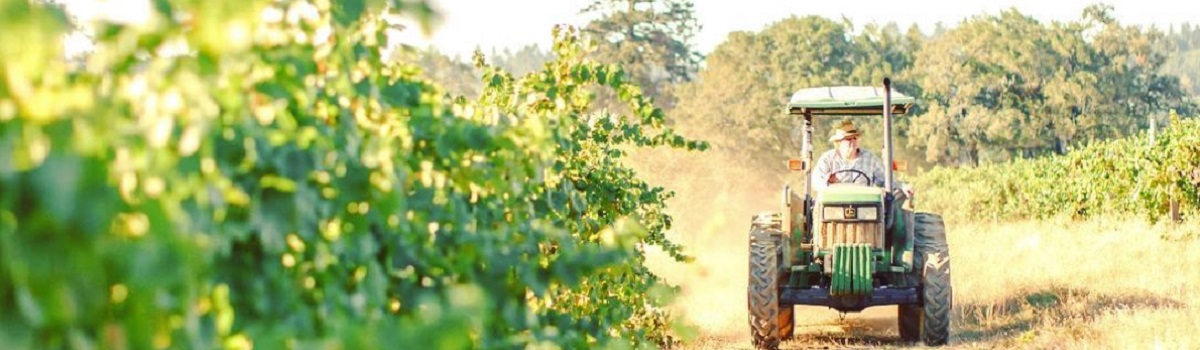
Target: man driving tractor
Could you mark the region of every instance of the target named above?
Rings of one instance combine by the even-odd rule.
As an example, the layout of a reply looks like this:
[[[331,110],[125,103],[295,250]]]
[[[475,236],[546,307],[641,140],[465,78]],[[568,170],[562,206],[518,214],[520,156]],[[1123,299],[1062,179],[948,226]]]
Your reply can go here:
[[[752,217],[748,243],[747,308],[753,347],[760,350],[777,350],[781,341],[793,338],[798,305],[825,306],[840,312],[860,312],[868,307],[896,305],[896,322],[901,339],[907,342],[923,341],[928,347],[948,344],[953,306],[953,293],[950,276],[950,257],[944,220],[936,213],[914,211],[911,187],[896,180],[891,123],[895,115],[905,115],[917,100],[892,89],[890,79],[884,79],[882,88],[875,86],[818,86],[797,90],[787,104],[788,116],[802,123],[800,157],[788,162],[788,169],[802,171],[803,189],[796,191],[789,182],[784,185],[781,212],[764,212]],[[834,149],[813,158],[813,117],[877,117],[881,115],[882,152],[876,153],[859,148],[860,130],[848,119],[835,125],[829,139]]]
[[[860,132],[850,119],[845,119],[836,126],[830,140],[834,145],[833,149],[826,152],[820,157],[812,174],[812,185],[814,190],[820,190],[834,183],[852,183],[867,184],[880,187],[884,186],[885,177],[883,161],[872,152],[859,148],[858,139]],[[913,195],[912,187],[897,180],[897,188],[909,198]]]

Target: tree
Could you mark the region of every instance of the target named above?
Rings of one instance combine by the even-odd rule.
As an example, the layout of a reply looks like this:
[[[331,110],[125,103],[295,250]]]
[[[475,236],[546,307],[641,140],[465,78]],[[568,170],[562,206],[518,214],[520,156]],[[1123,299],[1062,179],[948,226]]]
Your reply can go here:
[[[782,161],[799,154],[802,122],[796,117],[787,115],[784,107],[793,92],[801,88],[834,85],[879,85],[883,76],[896,74],[905,69],[909,60],[897,30],[883,30],[869,29],[867,34],[858,37],[850,35],[848,25],[817,16],[787,18],[772,24],[759,32],[734,32],[709,55],[705,70],[701,71],[697,81],[680,86],[679,103],[674,112],[676,128],[690,135],[704,135],[713,142],[714,149],[733,154],[735,159],[744,159],[748,165],[777,170]],[[833,119],[819,119],[815,121],[814,142],[818,152],[829,145],[823,140]],[[859,124],[870,134],[882,135],[879,118],[863,118]],[[880,149],[882,137],[865,140],[864,148]]]
[[[861,48],[862,56],[851,74],[850,81],[868,85],[880,85],[883,78],[890,77],[897,90],[910,96],[920,96],[922,92],[920,86],[912,76],[911,69],[915,55],[927,39],[917,25],[912,25],[903,33],[894,22],[882,26],[872,23],[865,25],[853,41]],[[908,116],[893,118],[893,154],[897,160],[905,161],[914,169],[930,165],[919,151],[906,147],[913,116],[923,112],[918,104],[908,111]],[[883,129],[881,121],[876,118],[866,118],[862,124],[864,129],[871,135],[881,135]],[[865,137],[864,147],[882,150],[882,141],[880,137]],[[819,144],[818,150],[823,149],[825,145]]]
[[[1165,74],[1178,77],[1182,88],[1194,99],[1200,97],[1200,28],[1194,27],[1188,23],[1183,23],[1177,28],[1172,27],[1160,44],[1158,50],[1166,59],[1160,71]]]
[[[916,25],[911,26],[906,32],[901,32],[898,26],[893,22],[882,26],[872,23],[866,25],[853,40],[855,44],[861,47],[861,55],[851,74],[852,80],[879,83],[884,77],[890,77],[897,82],[896,88],[908,94],[919,94],[919,86],[903,75],[912,66],[914,56],[925,39]]]
[[[699,69],[702,55],[692,47],[691,41],[701,28],[694,14],[694,4],[689,0],[596,0],[583,9],[581,13],[598,16],[586,26],[585,31],[599,41],[600,47],[596,54],[599,61],[614,64],[621,64],[625,70],[638,84],[646,95],[655,99],[661,107],[671,107],[675,103],[670,91],[670,85],[691,80]]]
[[[1003,158],[1007,149],[1044,147],[1043,133],[1048,122],[1039,111],[1042,104],[1045,78],[1054,75],[1049,30],[1032,18],[1010,9],[999,16],[979,16],[967,21],[932,40],[917,53],[914,74],[924,90],[928,111],[916,119],[910,144],[926,149],[926,160],[977,162],[981,158]]]
[[[1183,104],[1178,79],[1157,73],[1164,59],[1152,49],[1162,36],[1153,30],[1122,26],[1115,21],[1103,5],[1086,8],[1082,21],[1045,25],[1012,9],[998,15],[975,17],[931,40],[917,55],[913,72],[922,88],[928,111],[915,120],[909,145],[924,149],[927,160],[951,163],[975,163],[1049,154],[1062,154],[1071,146],[1100,139],[1125,136],[1146,126],[1149,118]]]
[[[1178,77],[1181,87],[1194,99],[1200,98],[1200,48],[1187,51],[1175,52],[1167,54],[1167,58],[1162,67],[1162,73],[1168,75]]]
[[[711,53],[698,80],[681,86],[679,104],[674,112],[677,128],[695,135],[704,135],[713,140],[715,148],[764,171],[778,171],[783,160],[798,156],[801,150],[802,120],[786,114],[784,107],[793,92],[801,88],[836,85],[880,85],[883,77],[892,77],[899,91],[915,96],[921,94],[918,85],[908,77],[914,54],[926,39],[915,25],[902,33],[896,24],[879,25],[869,24],[855,35],[852,23],[834,21],[816,16],[788,18],[772,24],[758,32],[734,32]],[[909,117],[894,119],[895,156],[921,166],[923,158],[905,148]],[[864,138],[863,148],[882,151],[882,118],[864,117],[855,121],[870,137]],[[813,135],[814,157],[830,147],[825,138],[837,118],[815,118]]]
[[[1077,23],[1055,23],[1048,40],[1051,46],[1053,73],[1046,81],[1043,93],[1042,109],[1046,118],[1050,119],[1047,126],[1053,153],[1065,154],[1068,145],[1072,144],[1079,137],[1093,139],[1107,137],[1103,125],[1114,121],[1103,120],[1104,106],[1108,103],[1099,88],[1099,68],[1092,49],[1084,39],[1082,34],[1084,27]]]
[[[1112,6],[1092,5],[1085,9],[1082,23],[1094,33],[1090,43],[1093,48],[1100,81],[1098,86],[1109,105],[1104,110],[1116,118],[1125,120],[1104,126],[1116,128],[1102,131],[1104,136],[1126,136],[1132,130],[1141,130],[1147,128],[1150,118],[1164,118],[1168,110],[1174,108],[1188,109],[1188,104],[1184,99],[1185,94],[1178,77],[1162,74],[1162,68],[1167,58],[1157,49],[1165,40],[1163,33],[1155,29],[1146,29],[1136,26],[1124,26],[1113,20],[1107,13],[1112,11]]]

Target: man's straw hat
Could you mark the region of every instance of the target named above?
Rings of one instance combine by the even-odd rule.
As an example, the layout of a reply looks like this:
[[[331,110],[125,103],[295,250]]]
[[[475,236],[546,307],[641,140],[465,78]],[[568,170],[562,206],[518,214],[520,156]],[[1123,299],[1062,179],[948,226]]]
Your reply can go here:
[[[848,119],[844,119],[839,125],[835,127],[834,132],[830,138],[830,142],[836,142],[844,139],[848,137],[855,137],[859,136],[859,131],[855,125]]]

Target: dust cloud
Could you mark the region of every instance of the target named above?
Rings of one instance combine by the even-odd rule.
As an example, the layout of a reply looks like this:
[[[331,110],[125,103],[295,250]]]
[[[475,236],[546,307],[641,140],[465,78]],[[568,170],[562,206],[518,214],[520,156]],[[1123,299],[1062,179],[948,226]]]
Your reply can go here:
[[[786,169],[781,166],[778,172],[755,171],[741,162],[723,155],[719,151],[691,152],[676,150],[652,150],[632,155],[632,165],[648,183],[674,191],[675,197],[668,201],[668,212],[674,219],[667,237],[685,247],[685,254],[695,259],[689,263],[676,262],[664,254],[651,251],[648,257],[649,267],[670,284],[680,287],[681,291],[673,304],[673,312],[701,332],[703,337],[745,335],[747,319],[746,300],[748,233],[752,214],[780,210],[780,190],[785,184]]]
[[[682,246],[685,254],[693,259],[689,262],[678,262],[655,247],[648,247],[646,265],[667,284],[680,288],[669,308],[673,318],[698,331],[700,338],[741,340],[744,336],[748,345],[747,293],[748,269],[748,234],[752,217],[755,213],[780,211],[780,192],[789,179],[794,183],[800,183],[798,173],[789,173],[783,163],[776,169],[764,170],[745,159],[739,159],[733,150],[722,149],[723,145],[743,146],[744,140],[733,138],[705,120],[685,117],[675,120],[672,127],[690,140],[708,140],[711,148],[704,151],[690,151],[665,147],[627,149],[628,155],[623,162],[637,172],[638,177],[652,186],[662,187],[675,194],[667,203],[667,214],[671,216],[671,226],[666,235],[669,240]]]

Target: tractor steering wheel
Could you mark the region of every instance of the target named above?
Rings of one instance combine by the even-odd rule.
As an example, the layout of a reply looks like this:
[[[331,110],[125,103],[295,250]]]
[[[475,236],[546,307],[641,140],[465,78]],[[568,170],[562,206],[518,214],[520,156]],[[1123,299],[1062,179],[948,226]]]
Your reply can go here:
[[[854,183],[860,178],[868,181],[867,185],[871,185],[873,179],[869,176],[863,172],[855,169],[843,169],[832,172],[827,180],[828,183],[834,183],[828,180],[836,179],[835,175],[842,173],[852,173],[856,176],[845,182],[850,183]]]

